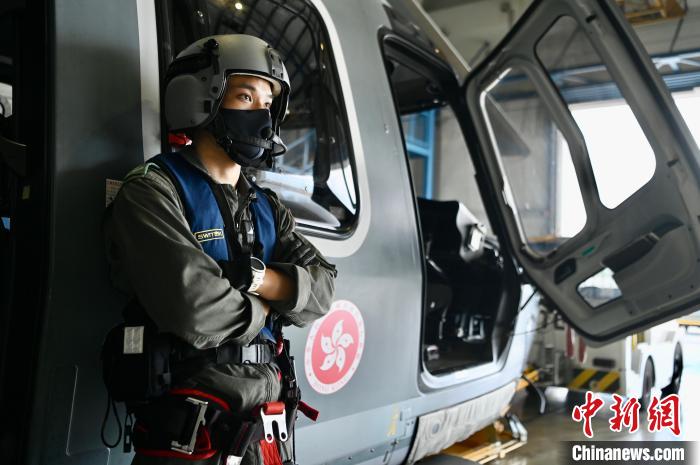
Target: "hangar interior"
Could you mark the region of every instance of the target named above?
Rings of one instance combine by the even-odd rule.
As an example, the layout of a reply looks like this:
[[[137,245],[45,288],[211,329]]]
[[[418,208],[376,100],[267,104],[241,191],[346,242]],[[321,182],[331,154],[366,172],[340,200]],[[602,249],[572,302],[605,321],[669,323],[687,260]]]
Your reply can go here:
[[[420,226],[427,281],[422,314],[421,363],[432,376],[495,363],[511,342],[513,320],[519,305],[507,299],[520,291],[513,278],[514,271],[504,264],[489,218],[488,203],[481,196],[453,96],[461,90],[446,70],[422,67],[396,43],[383,44],[384,63],[398,111]],[[252,172],[260,184],[276,189],[299,221],[315,231],[343,234],[354,223],[359,211],[358,174],[353,165],[349,130],[339,83],[332,56],[324,46],[331,42],[319,14],[306,1],[259,0],[247,11],[240,3],[217,0],[154,1],[159,22],[159,68],[163,74],[177,53],[197,38],[216,33],[250,33],[265,39],[284,54],[294,90],[283,135],[290,148],[274,170]],[[682,435],[640,432],[623,439],[698,440],[698,424],[692,413],[700,406],[692,394],[700,381],[698,320],[691,317],[656,330],[649,329],[602,348],[588,348],[552,313],[544,311],[534,332],[539,333],[529,358],[533,369],[516,397],[515,409],[529,430],[529,437],[513,455],[491,462],[498,464],[554,463],[549,443],[554,434],[558,440],[581,440],[581,426],[571,420],[572,405],[582,403],[575,391],[592,390],[607,394],[616,390],[640,398],[646,407],[653,395],[680,393],[682,408]],[[489,86],[484,106],[498,145],[498,151],[528,244],[535,253],[546,256],[583,229],[586,215],[567,142],[542,104],[542,100],[526,69],[512,68]],[[562,17],[545,34],[535,50],[544,69],[561,94],[588,145],[602,202],[609,208],[615,208],[644,186],[654,173],[654,157],[640,127],[611,76],[592,47],[583,40],[578,25]],[[631,22],[668,86],[695,139],[700,141],[700,0],[628,0],[618,2]],[[485,58],[531,3],[525,0],[424,0],[420,3],[473,68]],[[579,293],[594,308],[620,295],[611,276],[601,273],[580,284]],[[0,116],[13,115],[11,86],[0,83]],[[621,439],[621,434],[606,433],[608,416],[600,415],[594,422],[603,439]],[[2,215],[2,233],[11,229],[10,218]],[[647,357],[660,346],[666,347],[653,362]],[[163,131],[161,146],[176,145]],[[410,409],[390,413],[397,421]],[[447,454],[464,458],[458,447]]]

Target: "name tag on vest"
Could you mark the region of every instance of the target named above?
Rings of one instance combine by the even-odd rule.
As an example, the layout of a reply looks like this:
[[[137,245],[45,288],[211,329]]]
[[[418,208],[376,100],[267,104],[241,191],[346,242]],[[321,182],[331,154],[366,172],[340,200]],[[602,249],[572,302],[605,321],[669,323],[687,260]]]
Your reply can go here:
[[[220,239],[224,239],[224,233],[222,229],[211,229],[209,230],[195,232],[194,235],[198,242],[203,242]]]

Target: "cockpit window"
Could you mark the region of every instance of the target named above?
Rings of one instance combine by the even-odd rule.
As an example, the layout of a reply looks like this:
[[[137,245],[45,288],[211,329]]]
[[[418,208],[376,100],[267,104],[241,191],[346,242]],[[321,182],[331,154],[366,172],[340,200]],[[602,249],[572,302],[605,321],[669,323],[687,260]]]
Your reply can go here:
[[[272,45],[283,57],[290,79],[292,90],[287,117],[282,127],[281,135],[288,148],[287,154],[277,158],[272,170],[250,170],[258,184],[272,189],[292,212],[299,223],[311,229],[345,234],[351,231],[358,214],[358,201],[353,155],[341,90],[329,38],[321,17],[310,2],[302,0],[281,1],[275,0],[260,0],[253,2],[218,0],[210,0],[194,2],[186,0],[162,0],[158,5],[161,76],[165,75],[166,67],[180,51],[197,39],[216,34],[244,33],[259,37]]]

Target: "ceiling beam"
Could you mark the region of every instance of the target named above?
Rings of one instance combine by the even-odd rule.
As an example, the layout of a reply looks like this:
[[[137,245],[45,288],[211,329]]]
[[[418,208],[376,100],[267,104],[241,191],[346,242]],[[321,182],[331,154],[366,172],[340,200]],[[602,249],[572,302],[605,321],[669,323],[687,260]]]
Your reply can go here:
[[[422,5],[425,10],[429,12],[445,9],[477,2],[483,0],[423,0]]]

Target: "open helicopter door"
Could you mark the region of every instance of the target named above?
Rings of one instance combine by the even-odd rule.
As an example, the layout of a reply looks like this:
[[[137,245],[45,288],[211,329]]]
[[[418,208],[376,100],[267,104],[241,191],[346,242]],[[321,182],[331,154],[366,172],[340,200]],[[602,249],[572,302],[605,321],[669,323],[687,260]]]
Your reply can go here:
[[[470,143],[474,158],[481,159],[511,249],[527,276],[580,333],[597,344],[670,319],[700,304],[700,172],[698,148],[656,69],[613,0],[536,0],[493,54],[469,75],[464,86],[469,116]]]

